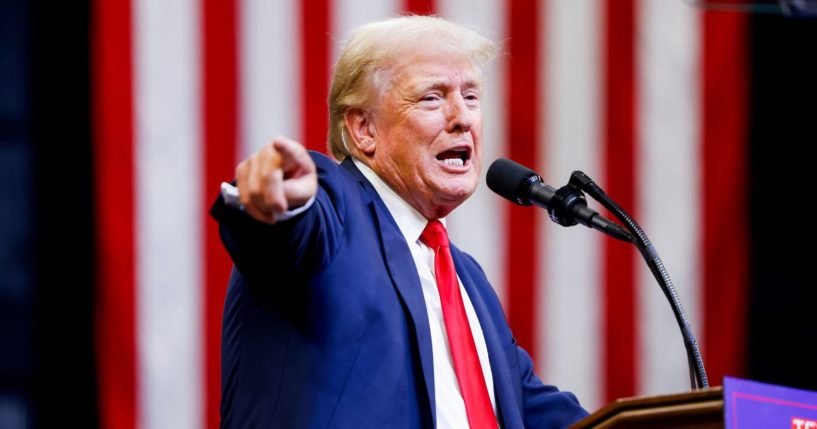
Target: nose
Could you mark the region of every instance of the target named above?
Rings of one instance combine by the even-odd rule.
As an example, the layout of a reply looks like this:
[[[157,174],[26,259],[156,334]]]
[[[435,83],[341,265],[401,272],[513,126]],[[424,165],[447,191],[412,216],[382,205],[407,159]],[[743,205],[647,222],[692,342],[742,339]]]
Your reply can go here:
[[[447,130],[450,133],[460,132],[461,133],[468,132],[474,124],[476,112],[469,108],[462,94],[458,93],[452,93],[447,102],[447,119],[448,123]]]

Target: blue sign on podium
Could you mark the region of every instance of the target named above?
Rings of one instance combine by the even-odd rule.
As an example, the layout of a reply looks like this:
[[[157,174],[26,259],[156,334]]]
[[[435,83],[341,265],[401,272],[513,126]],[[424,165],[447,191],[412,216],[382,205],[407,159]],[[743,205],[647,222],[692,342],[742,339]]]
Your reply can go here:
[[[817,429],[817,392],[813,392],[734,378],[724,377],[724,410],[727,429],[768,429],[775,428],[808,429]]]

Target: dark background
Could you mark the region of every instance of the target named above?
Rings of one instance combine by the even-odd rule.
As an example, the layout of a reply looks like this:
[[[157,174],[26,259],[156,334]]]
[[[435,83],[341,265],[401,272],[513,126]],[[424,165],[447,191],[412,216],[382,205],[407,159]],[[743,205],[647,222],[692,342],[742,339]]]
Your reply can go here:
[[[92,166],[90,124],[89,3],[85,1],[57,2],[29,2],[22,0],[1,0],[0,5],[0,160],[0,334],[0,428],[57,427],[96,428],[96,387],[92,338],[93,246]]]
[[[812,249],[817,235],[811,221],[811,206],[815,197],[812,186],[817,170],[816,158],[811,152],[817,143],[817,19],[789,19],[778,16],[756,15],[751,20],[751,42],[750,187],[750,299],[747,361],[749,378],[780,384],[817,390],[817,304],[814,279],[809,280],[815,253]]]
[[[0,429],[61,426],[70,421],[72,427],[97,428],[92,316],[94,248],[90,100],[89,3],[85,1],[59,2],[29,2],[22,0],[2,0],[0,8],[0,232]],[[750,306],[748,310],[747,378],[817,391],[817,302],[810,276],[815,236],[810,205],[815,158],[810,153],[817,140],[817,19],[789,18],[773,14],[751,15],[750,62],[747,66],[751,81],[750,152]]]

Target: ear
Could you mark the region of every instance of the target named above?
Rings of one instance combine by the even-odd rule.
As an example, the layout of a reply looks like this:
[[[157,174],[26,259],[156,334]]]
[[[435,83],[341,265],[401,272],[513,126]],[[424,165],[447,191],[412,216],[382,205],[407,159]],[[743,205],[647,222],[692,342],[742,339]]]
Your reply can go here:
[[[375,130],[369,112],[363,109],[357,108],[347,109],[344,115],[345,126],[350,138],[349,145],[354,147],[360,152],[369,157],[373,155],[375,151]]]

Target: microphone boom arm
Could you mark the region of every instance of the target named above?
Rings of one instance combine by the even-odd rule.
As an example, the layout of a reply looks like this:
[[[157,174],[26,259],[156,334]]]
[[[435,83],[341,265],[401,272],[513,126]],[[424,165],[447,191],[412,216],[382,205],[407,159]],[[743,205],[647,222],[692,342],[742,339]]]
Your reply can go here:
[[[709,387],[708,379],[698,344],[693,333],[680,300],[667,271],[657,252],[640,226],[622,209],[589,177],[581,171],[574,171],[568,185],[582,190],[599,202],[619,219],[633,235],[631,241],[638,249],[668,300],[682,333],[688,359],[691,389],[704,389]]]

